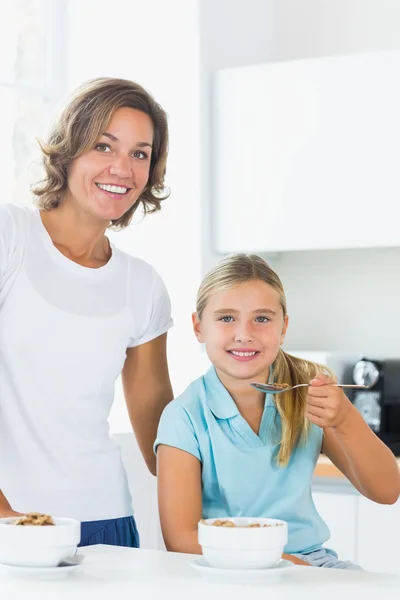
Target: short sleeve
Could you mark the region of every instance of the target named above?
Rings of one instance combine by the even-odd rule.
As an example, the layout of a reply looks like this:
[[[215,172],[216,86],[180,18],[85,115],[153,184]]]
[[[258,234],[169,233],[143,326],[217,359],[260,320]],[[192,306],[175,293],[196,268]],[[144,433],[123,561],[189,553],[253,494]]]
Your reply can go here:
[[[141,345],[154,339],[167,332],[172,327],[173,323],[171,315],[171,304],[169,295],[165,285],[162,279],[155,269],[152,269],[152,279],[150,288],[150,292],[146,301],[146,308],[145,315],[142,321],[139,334],[131,338],[129,347],[133,347]]]
[[[8,205],[2,205],[0,208],[0,286],[7,273],[11,262],[14,249],[15,229],[14,220],[11,213],[8,209]]]
[[[156,440],[154,444],[154,452],[157,453],[157,448],[160,444],[164,444],[170,446],[183,450],[191,454],[201,461],[201,456],[199,443],[195,433],[194,427],[189,415],[183,406],[174,399],[172,402],[167,405],[162,414],[159,425]]]
[[[6,203],[0,205],[0,292],[12,275],[17,269],[21,261],[25,239],[25,235],[24,220],[25,212],[23,208]]]

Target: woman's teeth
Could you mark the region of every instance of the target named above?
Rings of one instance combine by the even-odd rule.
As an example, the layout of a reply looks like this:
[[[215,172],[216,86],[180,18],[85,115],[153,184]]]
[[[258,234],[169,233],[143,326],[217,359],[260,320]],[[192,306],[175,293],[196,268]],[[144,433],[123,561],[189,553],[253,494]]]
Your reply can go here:
[[[113,185],[96,184],[101,190],[113,193],[121,194],[125,194],[128,190],[130,188]]]
[[[252,352],[247,352],[231,351],[231,353],[237,356],[246,357],[254,356],[256,353],[256,351]]]

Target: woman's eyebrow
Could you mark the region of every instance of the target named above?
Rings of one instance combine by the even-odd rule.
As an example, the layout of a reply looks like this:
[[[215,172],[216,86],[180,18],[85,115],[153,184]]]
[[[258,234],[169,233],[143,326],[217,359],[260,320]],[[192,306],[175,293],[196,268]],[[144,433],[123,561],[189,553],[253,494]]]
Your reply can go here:
[[[117,137],[112,134],[108,132],[104,132],[102,135],[106,137],[115,142],[117,142],[119,141]],[[138,147],[147,147],[152,148],[152,144],[151,144],[147,142],[139,142],[135,145]]]

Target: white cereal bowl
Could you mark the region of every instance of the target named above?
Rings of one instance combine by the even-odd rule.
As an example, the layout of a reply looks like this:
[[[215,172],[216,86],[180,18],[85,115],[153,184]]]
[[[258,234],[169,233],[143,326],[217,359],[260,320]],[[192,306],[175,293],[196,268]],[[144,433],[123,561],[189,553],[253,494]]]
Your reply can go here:
[[[275,567],[281,558],[288,539],[288,531],[286,522],[278,519],[237,517],[221,517],[200,521],[198,525],[198,536],[204,557],[210,565],[217,568],[235,569],[257,569]],[[230,527],[212,526],[216,520],[228,520],[233,522],[237,527]],[[257,528],[247,527],[252,524],[265,525]]]
[[[80,540],[80,522],[74,519],[66,518],[54,518],[55,526],[36,526],[30,525],[18,526],[14,524],[17,518],[0,518],[0,564],[25,567],[56,567],[61,559],[74,555]]]

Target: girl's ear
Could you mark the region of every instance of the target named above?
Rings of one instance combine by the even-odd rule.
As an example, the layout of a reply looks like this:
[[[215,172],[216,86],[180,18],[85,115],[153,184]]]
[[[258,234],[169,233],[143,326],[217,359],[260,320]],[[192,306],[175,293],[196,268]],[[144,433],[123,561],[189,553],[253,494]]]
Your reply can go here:
[[[192,314],[192,320],[193,328],[195,335],[197,339],[200,343],[203,343],[204,341],[201,330],[201,322],[199,318],[197,313],[196,312]]]
[[[281,346],[284,342],[285,337],[287,330],[289,322],[289,318],[287,314],[284,318],[284,323],[281,335],[280,342],[280,344]]]

